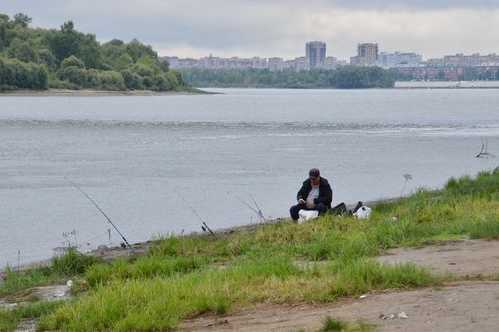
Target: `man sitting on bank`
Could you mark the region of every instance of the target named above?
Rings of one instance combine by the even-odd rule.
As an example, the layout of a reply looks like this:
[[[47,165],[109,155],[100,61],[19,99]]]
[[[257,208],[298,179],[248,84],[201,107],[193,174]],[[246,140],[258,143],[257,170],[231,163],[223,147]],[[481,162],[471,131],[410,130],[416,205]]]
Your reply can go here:
[[[303,184],[297,195],[298,204],[290,208],[290,212],[291,218],[295,221],[299,219],[299,210],[317,210],[321,216],[331,208],[332,196],[332,190],[327,179],[321,177],[319,169],[314,168],[309,171],[309,178],[303,182]]]

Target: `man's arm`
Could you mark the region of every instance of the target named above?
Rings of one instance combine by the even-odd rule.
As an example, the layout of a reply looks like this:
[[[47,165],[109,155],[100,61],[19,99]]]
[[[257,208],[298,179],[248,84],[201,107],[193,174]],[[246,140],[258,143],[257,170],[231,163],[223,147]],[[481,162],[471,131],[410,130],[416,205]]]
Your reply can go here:
[[[306,191],[305,184],[304,182],[300,190],[298,191],[297,196],[297,201],[299,201],[301,199],[305,200],[306,199],[305,195],[306,197]]]
[[[328,181],[325,181],[324,185],[323,186],[323,190],[321,191],[321,195],[315,201],[316,204],[321,203],[328,205],[329,204],[332,202],[332,191],[331,186],[330,186]]]

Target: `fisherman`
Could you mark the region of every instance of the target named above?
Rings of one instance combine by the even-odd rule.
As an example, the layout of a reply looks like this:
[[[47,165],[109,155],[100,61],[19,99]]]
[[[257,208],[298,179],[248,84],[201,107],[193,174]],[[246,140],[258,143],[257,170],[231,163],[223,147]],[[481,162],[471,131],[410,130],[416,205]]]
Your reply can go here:
[[[319,216],[325,213],[331,208],[332,198],[332,190],[327,179],[321,177],[319,169],[314,168],[309,171],[309,178],[303,182],[303,184],[297,195],[298,204],[291,207],[290,212],[291,218],[294,220],[299,220],[299,210],[315,210],[319,212]]]

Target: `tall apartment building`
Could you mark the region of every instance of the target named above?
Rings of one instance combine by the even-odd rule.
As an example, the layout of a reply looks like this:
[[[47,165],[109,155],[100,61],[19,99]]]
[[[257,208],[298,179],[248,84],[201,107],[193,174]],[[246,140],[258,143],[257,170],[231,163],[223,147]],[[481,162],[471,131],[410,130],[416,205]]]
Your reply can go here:
[[[312,41],[306,43],[306,58],[309,68],[318,68],[323,67],[326,59],[326,43],[319,41]]]
[[[377,64],[385,68],[402,67],[415,67],[420,66],[423,60],[422,55],[414,53],[403,53],[399,52],[391,53],[381,52],[378,57],[378,61]]]
[[[480,55],[479,53],[468,55],[460,54],[452,55],[448,55],[444,56],[443,61],[443,65],[446,67],[467,67],[490,66],[495,66],[499,65],[499,56],[495,54],[484,55]]]
[[[362,43],[358,45],[357,52],[357,56],[351,58],[351,64],[354,65],[367,65],[367,66],[376,64],[378,60],[378,43]]]

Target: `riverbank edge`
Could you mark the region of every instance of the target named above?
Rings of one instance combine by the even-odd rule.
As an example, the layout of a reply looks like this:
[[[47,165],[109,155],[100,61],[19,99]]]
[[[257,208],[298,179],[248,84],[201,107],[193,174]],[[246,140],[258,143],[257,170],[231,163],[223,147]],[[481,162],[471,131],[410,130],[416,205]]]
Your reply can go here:
[[[20,90],[0,91],[0,97],[100,97],[123,96],[168,96],[191,95],[205,95],[222,94],[218,92],[211,92],[196,88],[190,88],[185,90],[175,91],[163,91],[141,90],[112,91],[108,90],[95,90],[87,89],[77,90],[59,89],[37,90]]]
[[[84,253],[86,255],[92,256],[103,260],[109,262],[119,258],[134,257],[145,255],[151,246],[161,240],[159,239],[151,239],[149,240],[132,243],[130,248],[124,248],[120,246],[109,247],[105,245],[99,245],[98,248]],[[237,225],[229,227],[217,229],[212,229],[215,236],[224,236],[230,234],[248,232],[254,232],[259,228],[268,225],[281,223],[292,220],[288,217],[277,217],[279,218],[269,219],[263,222],[247,224]],[[16,267],[9,267],[14,271],[26,271],[32,269],[43,267],[47,267],[51,265],[53,257],[46,259],[32,262]],[[398,197],[394,198],[386,198],[372,201],[364,202],[364,205],[374,208],[376,205],[393,203],[398,201],[404,197]],[[214,236],[208,233],[203,233],[195,231],[183,235],[177,234],[170,234],[174,236]],[[356,204],[347,205],[347,209],[352,209]],[[0,273],[5,271],[7,267],[0,267]],[[170,235],[165,233],[165,236]],[[202,226],[200,222],[200,228]]]

